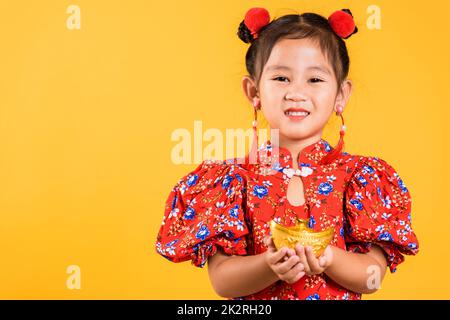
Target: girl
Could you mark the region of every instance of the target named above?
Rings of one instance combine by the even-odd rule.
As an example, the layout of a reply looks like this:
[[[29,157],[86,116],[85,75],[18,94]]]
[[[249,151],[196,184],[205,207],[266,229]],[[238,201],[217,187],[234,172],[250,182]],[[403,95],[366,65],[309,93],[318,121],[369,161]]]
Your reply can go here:
[[[157,237],[156,248],[158,253],[173,262],[191,260],[195,266],[203,267],[208,261],[208,271],[213,288],[220,296],[235,299],[360,299],[362,293],[373,293],[378,289],[388,266],[392,273],[404,259],[404,254],[415,255],[418,251],[418,241],[411,227],[411,201],[409,191],[395,170],[385,161],[376,157],[352,155],[342,151],[345,130],[343,112],[351,94],[352,84],[348,79],[349,59],[345,40],[358,31],[349,9],[338,10],[327,18],[314,13],[285,15],[270,22],[269,13],[263,8],[251,8],[237,30],[239,38],[250,45],[246,57],[246,65],[249,75],[243,78],[243,90],[255,109],[254,132],[256,133],[257,112],[261,110],[272,129],[279,129],[278,143],[268,140],[260,147],[251,149],[256,153],[257,164],[249,163],[250,153],[242,164],[232,161],[205,161],[176,184],[167,199],[163,222]],[[293,226],[300,219],[308,219],[310,228],[318,231],[334,227],[334,237],[320,258],[315,257],[310,247],[281,248],[277,250],[270,236],[270,220],[285,226]],[[334,149],[322,137],[322,131],[334,111],[342,120],[339,143]]]

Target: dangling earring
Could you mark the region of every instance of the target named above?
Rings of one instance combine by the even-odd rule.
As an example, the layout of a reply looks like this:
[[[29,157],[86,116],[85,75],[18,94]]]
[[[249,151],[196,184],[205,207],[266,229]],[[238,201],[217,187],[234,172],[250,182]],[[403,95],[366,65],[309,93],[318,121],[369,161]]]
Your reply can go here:
[[[346,129],[343,116],[343,107],[339,104],[336,108],[336,115],[341,117],[341,120],[342,124],[340,130],[340,137],[338,143],[332,151],[327,154],[320,162],[322,164],[326,164],[332,161],[340,154],[344,147],[344,137]]]
[[[338,105],[336,109],[336,115],[341,117],[342,125],[341,124],[340,135],[343,137],[345,133],[346,127],[344,122],[343,113],[343,107],[340,105]]]
[[[259,162],[259,158],[257,152],[259,144],[258,142],[257,123],[257,111],[259,110],[258,105],[259,104],[258,100],[254,100],[253,102],[254,114],[254,119],[252,123],[253,133],[253,139],[251,148],[249,156],[250,158],[250,163],[254,164],[255,163]]]

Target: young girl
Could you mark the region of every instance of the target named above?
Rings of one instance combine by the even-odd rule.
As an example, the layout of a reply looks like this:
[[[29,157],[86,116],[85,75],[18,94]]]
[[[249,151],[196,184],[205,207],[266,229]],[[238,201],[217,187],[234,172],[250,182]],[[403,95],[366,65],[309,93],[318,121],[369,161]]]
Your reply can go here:
[[[156,248],[158,253],[173,262],[191,260],[195,266],[203,267],[208,261],[208,271],[213,288],[220,296],[235,299],[360,299],[362,293],[375,293],[388,268],[394,273],[398,264],[404,261],[404,254],[415,255],[418,251],[418,241],[411,227],[411,201],[409,191],[395,170],[385,161],[376,157],[353,155],[343,152],[343,138],[345,131],[343,112],[351,93],[352,83],[346,78],[349,70],[349,59],[345,40],[358,31],[349,9],[338,10],[327,18],[314,13],[285,15],[270,22],[269,13],[263,8],[251,8],[237,30],[239,38],[250,45],[246,57],[246,65],[249,75],[243,78],[243,88],[255,111],[254,132],[258,110],[263,113],[271,128],[280,130],[278,142],[268,140],[256,150],[257,164],[250,163],[248,154],[245,163],[234,161],[205,161],[176,184],[167,199],[163,222],[157,237]],[[281,248],[277,250],[270,236],[270,220],[287,227],[295,225],[298,219],[308,220],[310,229],[319,231],[334,227],[334,237],[322,255],[317,259],[310,247]],[[334,149],[321,137],[324,127],[333,113],[341,117],[342,122],[339,144]]]

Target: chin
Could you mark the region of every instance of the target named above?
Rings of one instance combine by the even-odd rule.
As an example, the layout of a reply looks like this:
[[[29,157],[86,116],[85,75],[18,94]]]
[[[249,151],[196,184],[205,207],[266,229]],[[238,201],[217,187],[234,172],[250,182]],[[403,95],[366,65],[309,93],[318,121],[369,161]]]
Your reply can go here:
[[[287,132],[280,131],[280,136],[282,136],[290,140],[300,140],[305,138],[309,136],[307,132],[303,132],[298,130],[290,130]]]

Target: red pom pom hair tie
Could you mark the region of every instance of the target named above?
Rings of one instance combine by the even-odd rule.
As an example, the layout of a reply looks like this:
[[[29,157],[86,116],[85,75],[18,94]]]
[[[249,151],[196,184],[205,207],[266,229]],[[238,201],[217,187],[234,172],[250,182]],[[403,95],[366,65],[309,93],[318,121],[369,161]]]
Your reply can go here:
[[[255,7],[248,10],[245,16],[244,22],[247,27],[251,32],[253,39],[257,39],[258,38],[260,29],[270,23],[270,16],[268,11],[264,8],[259,8]]]
[[[329,17],[328,20],[331,27],[336,34],[340,37],[344,39],[348,38],[353,34],[357,32],[358,30],[356,26],[352,15],[350,9],[344,9],[333,12]]]

